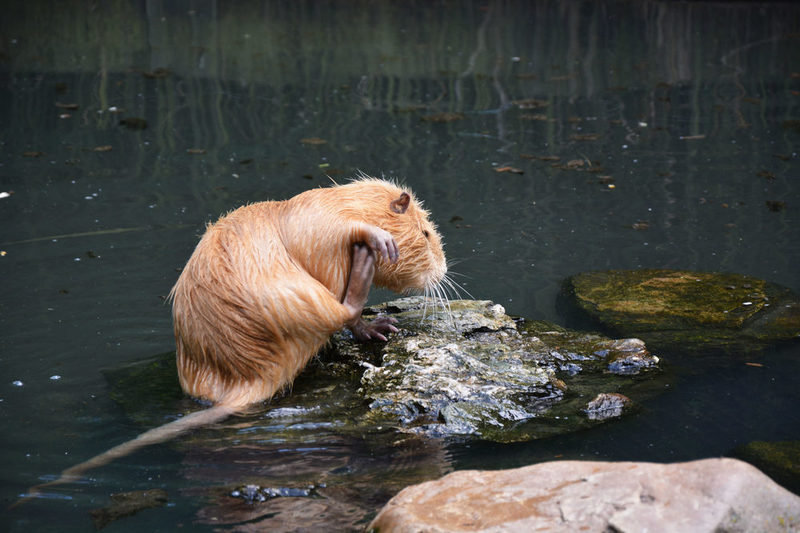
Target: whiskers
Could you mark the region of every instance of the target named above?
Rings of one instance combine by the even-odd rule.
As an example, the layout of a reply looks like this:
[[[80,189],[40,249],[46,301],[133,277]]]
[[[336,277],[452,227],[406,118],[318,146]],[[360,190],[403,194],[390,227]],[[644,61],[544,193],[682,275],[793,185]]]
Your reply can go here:
[[[448,270],[440,280],[427,284],[424,290],[425,301],[423,309],[423,321],[427,315],[429,301],[433,303],[434,310],[439,307],[447,314],[448,320],[452,327],[455,327],[455,322],[451,306],[449,301],[462,298],[462,293],[466,294],[470,299],[474,297],[451,277],[454,275],[460,275],[449,270],[449,263]]]

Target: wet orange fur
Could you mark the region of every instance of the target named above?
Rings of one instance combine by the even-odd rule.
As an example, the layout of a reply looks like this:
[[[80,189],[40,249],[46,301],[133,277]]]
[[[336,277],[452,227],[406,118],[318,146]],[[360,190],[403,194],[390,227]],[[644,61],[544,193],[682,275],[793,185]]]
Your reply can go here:
[[[373,283],[400,292],[425,288],[441,281],[447,270],[439,234],[412,193],[388,181],[366,178],[348,184],[310,190],[285,201],[260,202],[239,208],[208,227],[171,292],[180,384],[187,394],[238,410],[269,398],[289,384],[333,333],[353,318],[342,303],[347,286],[354,243],[367,242],[372,225],[389,232],[398,244],[399,258],[394,264],[378,256]],[[389,207],[405,191],[412,197],[406,213],[398,214]]]

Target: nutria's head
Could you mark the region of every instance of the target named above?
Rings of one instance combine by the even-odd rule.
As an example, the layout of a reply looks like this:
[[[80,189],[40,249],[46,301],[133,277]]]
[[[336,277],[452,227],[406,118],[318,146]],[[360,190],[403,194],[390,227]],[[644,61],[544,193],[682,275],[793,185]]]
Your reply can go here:
[[[434,294],[440,294],[439,286],[445,279],[447,268],[441,237],[426,211],[410,190],[389,181],[365,177],[341,187],[339,189],[350,189],[359,196],[358,206],[359,216],[365,222],[375,225],[387,231],[394,237],[399,249],[399,258],[394,264],[379,256],[374,280],[374,284],[399,292],[422,291]]]

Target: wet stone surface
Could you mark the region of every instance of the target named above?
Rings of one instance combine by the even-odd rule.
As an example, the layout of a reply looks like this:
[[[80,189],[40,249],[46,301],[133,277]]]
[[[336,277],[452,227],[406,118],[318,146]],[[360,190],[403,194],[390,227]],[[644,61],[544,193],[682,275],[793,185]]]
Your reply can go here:
[[[366,319],[378,314],[390,314],[398,320],[401,331],[380,348],[380,358],[373,362],[361,361],[364,368],[358,392],[369,401],[369,416],[396,424],[401,431],[436,436],[476,435],[498,441],[523,440],[570,431],[610,417],[590,417],[586,415],[587,401],[601,393],[613,393],[640,380],[643,373],[657,368],[658,358],[650,353],[639,339],[616,340],[596,335],[573,331],[548,323],[527,321],[510,317],[501,306],[488,301],[453,300],[448,309],[428,308],[422,298],[404,298],[368,309]],[[343,333],[335,341],[336,350],[357,359],[360,348]]]

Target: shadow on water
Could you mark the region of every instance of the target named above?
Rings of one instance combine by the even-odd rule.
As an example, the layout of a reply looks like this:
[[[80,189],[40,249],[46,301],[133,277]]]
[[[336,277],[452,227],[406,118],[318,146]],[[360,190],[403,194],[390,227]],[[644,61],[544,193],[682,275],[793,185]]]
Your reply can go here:
[[[29,487],[138,433],[142,428],[197,407],[168,382],[152,382],[139,398],[141,419],[119,405],[102,369],[117,369],[174,349],[169,310],[163,301],[207,222],[243,203],[284,197],[353,175],[357,169],[407,181],[435,216],[464,287],[477,298],[493,299],[514,315],[565,323],[555,303],[563,278],[581,271],[656,267],[741,272],[800,290],[798,107],[800,103],[800,9],[790,3],[692,3],[584,1],[403,3],[150,1],[117,0],[89,5],[78,2],[7,2],[0,23],[0,274],[5,283],[0,302],[0,439],[4,463],[1,499],[9,504]],[[560,458],[671,461],[721,455],[752,440],[799,440],[797,345],[767,351],[756,360],[662,353],[669,389],[621,420],[567,436],[514,444],[411,440],[392,432],[362,435],[342,434],[318,413],[299,413],[308,427],[309,442],[287,446],[279,439],[281,421],[268,413],[292,408],[298,394],[345,394],[342,381],[309,373],[265,412],[223,423],[169,446],[157,446],[98,470],[83,482],[62,486],[54,500],[35,501],[0,519],[6,530],[84,530],[92,526],[88,511],[108,505],[108,493],[163,487],[170,503],[115,522],[117,529],[211,529],[265,523],[280,530],[301,527],[282,518],[302,515],[312,527],[323,516],[343,529],[359,527],[402,485],[456,468],[501,468]],[[253,507],[229,494],[237,483],[296,488],[315,485],[313,498],[277,498]],[[248,433],[241,426],[264,426],[264,431]],[[194,438],[219,446],[193,447]]]

